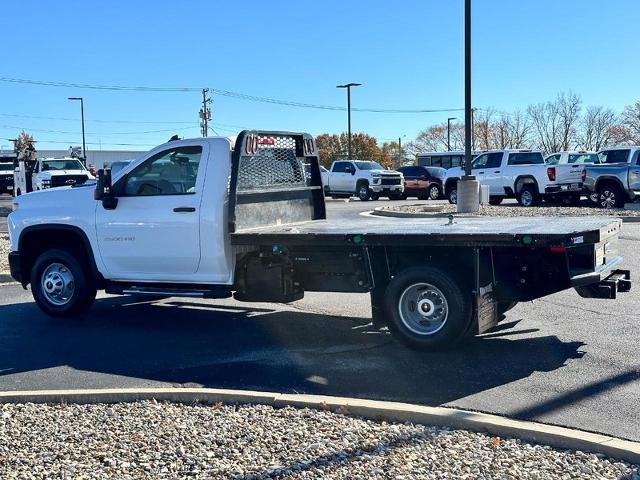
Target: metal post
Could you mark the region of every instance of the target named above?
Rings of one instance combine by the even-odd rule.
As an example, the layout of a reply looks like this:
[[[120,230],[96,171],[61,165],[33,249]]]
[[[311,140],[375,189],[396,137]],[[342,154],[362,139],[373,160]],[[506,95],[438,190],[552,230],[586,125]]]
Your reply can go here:
[[[399,137],[398,140],[398,161],[400,166],[402,165],[401,160],[402,162],[402,150],[401,137]]]
[[[352,152],[351,133],[351,102],[350,93],[351,87],[363,85],[359,83],[355,83],[351,82],[351,83],[336,86],[336,88],[345,88],[347,91],[347,101],[348,123],[348,158],[351,159]]]
[[[463,213],[474,213],[479,211],[479,193],[480,187],[479,183],[472,174],[472,131],[471,86],[471,0],[465,0],[465,17],[464,21],[465,43],[465,141],[465,174],[457,184],[457,211]]]
[[[83,101],[83,97],[68,97],[69,100],[76,101],[80,101],[81,107],[81,114],[82,144],[82,148],[83,162],[86,167],[86,162],[87,158],[86,153],[85,130],[84,114]]]
[[[465,0],[465,175],[470,178],[472,174],[471,163],[472,139],[471,86],[471,0]]]
[[[455,117],[449,117],[447,120],[447,151],[451,151],[450,144],[450,128],[451,120],[455,120],[457,118]]]

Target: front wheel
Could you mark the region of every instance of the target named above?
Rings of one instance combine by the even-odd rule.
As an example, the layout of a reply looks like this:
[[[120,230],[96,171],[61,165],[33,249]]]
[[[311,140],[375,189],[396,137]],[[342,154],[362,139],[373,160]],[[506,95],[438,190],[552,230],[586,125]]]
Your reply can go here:
[[[368,185],[364,183],[363,183],[358,186],[358,188],[357,192],[358,198],[362,201],[368,201],[371,197],[371,193],[370,189]]]
[[[428,196],[430,200],[438,200],[440,197],[440,190],[438,186],[434,185],[429,188]]]
[[[538,205],[539,201],[539,196],[536,186],[529,184],[523,186],[522,190],[517,194],[517,200],[520,205],[524,207],[533,207]]]
[[[31,286],[33,297],[40,309],[50,316],[59,317],[71,317],[82,313],[89,309],[96,296],[96,289],[93,282],[82,263],[68,251],[60,249],[51,249],[41,254],[35,262],[31,271]]]
[[[448,200],[450,204],[457,204],[457,187],[454,187],[450,189],[448,193]]]
[[[472,309],[471,295],[465,293],[459,283],[442,270],[431,267],[412,267],[396,275],[388,285],[385,296],[385,310],[390,331],[398,340],[412,348],[420,350],[432,350],[450,347],[462,338],[469,327],[472,317]]]

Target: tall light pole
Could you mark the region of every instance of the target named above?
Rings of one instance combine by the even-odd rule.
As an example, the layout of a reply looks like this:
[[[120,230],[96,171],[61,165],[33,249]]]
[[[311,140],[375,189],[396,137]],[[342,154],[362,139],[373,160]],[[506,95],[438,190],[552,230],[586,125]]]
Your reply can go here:
[[[83,101],[83,97],[68,97],[68,100],[76,101],[80,101],[81,109],[81,113],[82,135],[82,146],[83,158],[83,162],[86,166],[86,158],[87,160],[86,154],[85,131],[84,114]]]
[[[479,191],[480,187],[479,183],[472,174],[471,162],[472,160],[472,130],[471,85],[471,0],[465,0],[464,25],[464,37],[465,53],[464,57],[465,65],[465,174],[458,183],[457,190],[457,212],[472,213],[478,212],[479,208]]]
[[[341,85],[337,85],[336,88],[345,88],[347,91],[347,100],[348,122],[348,158],[351,159],[351,151],[352,153],[351,144],[351,106],[350,93],[351,87],[359,86],[363,85],[359,83],[355,83],[350,83]]]
[[[447,120],[447,151],[449,151],[451,150],[450,145],[450,129],[451,121],[456,119],[456,117],[449,117]]]

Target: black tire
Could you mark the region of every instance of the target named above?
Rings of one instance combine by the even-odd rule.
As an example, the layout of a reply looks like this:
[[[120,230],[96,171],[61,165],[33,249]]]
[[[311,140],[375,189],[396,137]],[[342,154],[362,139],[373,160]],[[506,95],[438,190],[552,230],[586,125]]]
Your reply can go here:
[[[614,183],[606,183],[598,187],[598,206],[605,209],[620,208],[624,208],[625,198],[625,193],[621,187]]]
[[[450,204],[457,204],[457,186],[454,186],[449,189],[447,194],[447,198]]]
[[[362,201],[368,201],[371,197],[371,191],[368,184],[365,182],[361,182],[357,184],[356,189],[356,194],[358,198]]]
[[[534,207],[538,205],[540,201],[540,196],[536,186],[532,184],[525,184],[517,195],[517,200],[519,204],[524,207]]]
[[[379,194],[375,193],[372,193],[370,197],[372,201],[378,201],[380,197]]]
[[[503,197],[499,197],[495,196],[489,198],[489,204],[495,206],[497,206],[501,204],[503,200]]]
[[[389,328],[394,337],[411,348],[418,350],[434,350],[452,347],[465,335],[472,319],[472,299],[470,294],[465,294],[461,286],[450,275],[439,269],[431,267],[412,267],[401,272],[392,279],[385,292],[385,311]],[[419,314],[419,309],[425,309],[425,313]],[[443,314],[445,319],[438,320]],[[414,300],[421,297],[418,303]],[[417,297],[413,296],[415,290]]]
[[[441,192],[439,187],[436,185],[431,185],[428,191],[428,195],[424,198],[427,199],[434,200],[438,200],[441,196]]]
[[[95,299],[97,289],[84,264],[68,251],[60,249],[51,249],[41,254],[34,263],[31,272],[31,288],[34,299],[39,307],[48,315],[56,317],[72,317],[83,313],[88,310]],[[73,289],[68,289],[69,294],[66,300],[62,297],[59,304],[52,300],[55,296],[55,292],[46,292],[47,282],[44,277],[45,273],[49,279],[49,288],[53,289],[57,283],[56,275],[62,276],[66,273],[65,280],[60,280],[64,286],[69,283],[69,277],[73,283]],[[59,269],[54,267],[60,265]]]

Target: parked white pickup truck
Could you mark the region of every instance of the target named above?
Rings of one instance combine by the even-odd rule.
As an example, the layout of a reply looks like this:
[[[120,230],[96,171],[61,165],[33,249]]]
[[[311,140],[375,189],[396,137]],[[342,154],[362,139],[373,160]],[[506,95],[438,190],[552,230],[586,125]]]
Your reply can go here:
[[[574,166],[574,169],[580,169],[587,165],[596,165],[600,164],[600,160],[596,152],[588,151],[563,151],[552,154],[545,158],[545,162],[549,165],[561,165],[570,164]],[[561,170],[557,172],[559,176],[555,181],[562,183],[568,180],[562,176],[570,173],[565,170]],[[588,195],[589,200],[593,203],[597,203],[597,193],[593,193]],[[573,203],[571,196],[564,196],[560,201],[564,200],[564,203]]]
[[[480,154],[472,162],[472,173],[481,184],[489,186],[490,202],[493,206],[500,204],[504,198],[511,198],[515,197],[520,205],[529,207],[538,205],[543,198],[568,196],[572,203],[579,201],[585,174],[583,168],[575,168],[571,165],[561,165],[549,166],[545,162],[541,151],[525,150],[495,150]],[[456,167],[447,170],[445,181],[445,194],[451,203],[457,203],[457,182],[464,174],[464,167]]]
[[[503,318],[503,312],[517,304],[574,287],[582,296],[612,299],[631,288],[629,271],[613,269],[622,261],[615,248],[622,221],[613,218],[527,217],[460,218],[447,224],[442,218],[389,220],[380,218],[327,219],[316,146],[312,136],[303,133],[243,131],[233,144],[228,138],[212,137],[166,142],[132,162],[111,179],[110,171],[101,171],[95,184],[36,191],[14,199],[13,212],[7,217],[10,241],[9,265],[13,279],[30,288],[38,306],[49,315],[61,317],[81,316],[93,303],[99,288],[111,294],[219,298],[234,296],[237,301],[289,303],[301,299],[308,291],[370,294],[374,327],[387,327],[396,338],[416,349],[432,349],[450,346],[468,336],[488,331]]]
[[[400,199],[404,190],[404,181],[403,176],[400,172],[388,170],[377,162],[358,160],[341,160],[334,161],[324,183],[325,194],[334,197],[350,197],[356,195],[361,201],[376,200],[381,196],[386,196],[391,199]]]
[[[16,196],[33,191],[42,190],[50,188],[75,185],[84,183],[85,181],[96,179],[84,166],[78,159],[72,158],[45,158],[32,162],[20,161],[14,173],[15,193]]]

